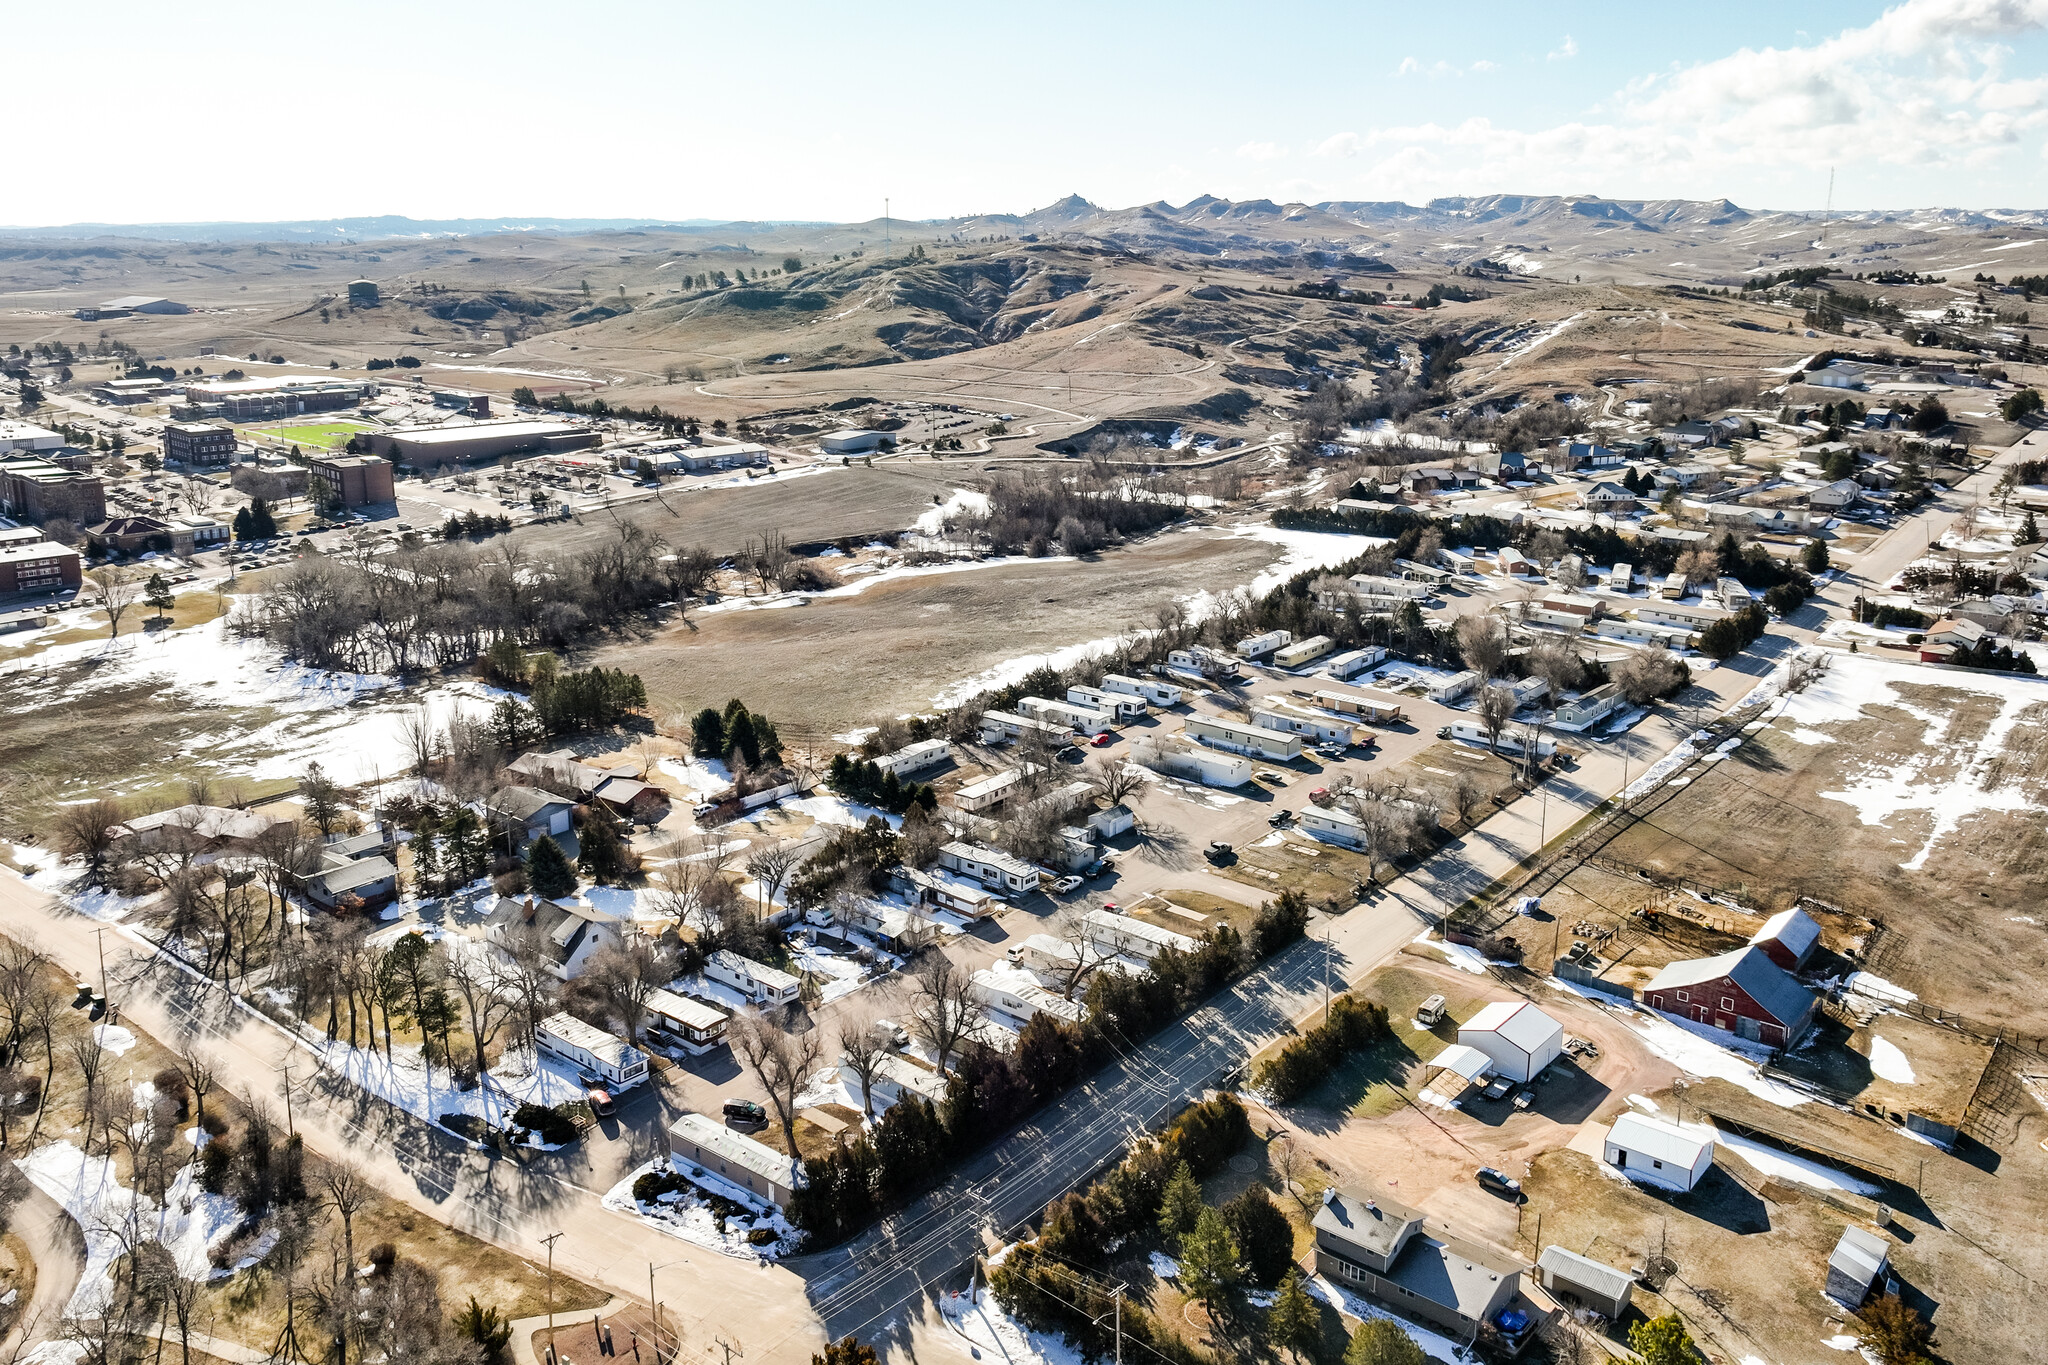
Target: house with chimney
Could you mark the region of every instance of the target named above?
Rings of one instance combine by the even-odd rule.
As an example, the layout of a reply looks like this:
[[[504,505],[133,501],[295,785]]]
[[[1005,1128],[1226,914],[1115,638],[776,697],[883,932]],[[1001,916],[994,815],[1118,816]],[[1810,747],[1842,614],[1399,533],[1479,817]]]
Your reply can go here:
[[[500,897],[486,921],[486,941],[504,953],[537,949],[546,962],[546,969],[559,980],[570,981],[581,976],[597,953],[623,943],[623,927],[618,920],[579,900],[553,901],[531,895],[523,897]]]

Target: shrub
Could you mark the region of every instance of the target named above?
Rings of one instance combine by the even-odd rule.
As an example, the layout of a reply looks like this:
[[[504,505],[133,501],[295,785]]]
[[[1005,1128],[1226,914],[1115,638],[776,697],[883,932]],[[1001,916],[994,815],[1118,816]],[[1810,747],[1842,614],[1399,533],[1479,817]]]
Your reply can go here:
[[[232,1166],[233,1154],[231,1146],[219,1138],[215,1138],[202,1149],[200,1156],[200,1182],[202,1189],[208,1193],[218,1195],[226,1192]]]
[[[367,1254],[368,1262],[372,1268],[373,1274],[382,1275],[388,1274],[395,1264],[399,1253],[394,1243],[386,1241],[372,1245]]]
[[[757,1246],[763,1246],[772,1244],[778,1240],[778,1233],[772,1228],[757,1228],[749,1231],[746,1239],[749,1244]]]
[[[656,1204],[662,1195],[678,1191],[686,1187],[687,1182],[683,1176],[673,1170],[650,1170],[635,1179],[632,1189],[633,1198],[640,1204]]]

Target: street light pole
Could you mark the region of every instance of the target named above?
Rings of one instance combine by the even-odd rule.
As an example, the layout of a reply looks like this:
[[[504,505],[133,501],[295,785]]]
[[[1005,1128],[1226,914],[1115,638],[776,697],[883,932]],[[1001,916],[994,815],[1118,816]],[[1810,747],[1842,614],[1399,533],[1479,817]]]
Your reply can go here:
[[[552,1265],[555,1244],[563,1234],[558,1231],[541,1239],[547,1248],[546,1296],[547,1310],[548,1356],[549,1365],[556,1365],[557,1358],[555,1351]]]

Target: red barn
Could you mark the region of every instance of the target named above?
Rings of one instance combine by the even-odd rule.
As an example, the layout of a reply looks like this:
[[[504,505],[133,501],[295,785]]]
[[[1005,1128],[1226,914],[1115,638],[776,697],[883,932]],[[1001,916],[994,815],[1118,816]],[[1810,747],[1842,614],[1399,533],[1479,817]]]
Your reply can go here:
[[[1654,1010],[1734,1033],[1741,1038],[1775,1047],[1785,1047],[1805,1030],[1816,1008],[1816,998],[1773,961],[1763,947],[1749,946],[1716,956],[1673,963],[1661,970],[1640,992],[1640,998]]]
[[[1821,933],[1820,926],[1810,917],[1796,907],[1771,916],[1750,941],[1750,945],[1760,948],[1779,966],[1789,972],[1796,972],[1803,967],[1819,944]]]

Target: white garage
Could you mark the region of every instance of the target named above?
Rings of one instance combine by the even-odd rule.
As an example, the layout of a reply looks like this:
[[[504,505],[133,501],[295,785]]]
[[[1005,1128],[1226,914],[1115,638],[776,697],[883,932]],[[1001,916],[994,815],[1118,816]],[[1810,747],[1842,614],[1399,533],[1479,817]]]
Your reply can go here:
[[[1530,1081],[1562,1053],[1564,1033],[1561,1025],[1531,1003],[1504,1001],[1491,1003],[1459,1028],[1458,1043],[1483,1053],[1492,1061],[1495,1073],[1520,1083]]]

